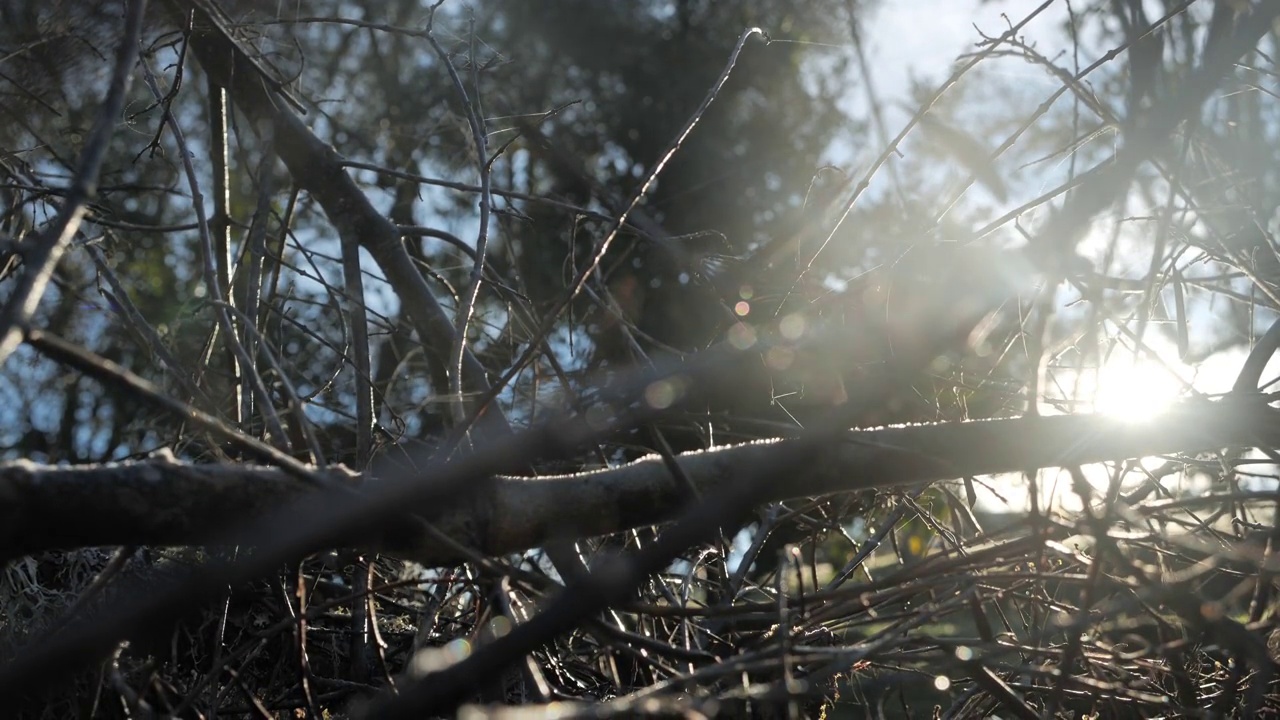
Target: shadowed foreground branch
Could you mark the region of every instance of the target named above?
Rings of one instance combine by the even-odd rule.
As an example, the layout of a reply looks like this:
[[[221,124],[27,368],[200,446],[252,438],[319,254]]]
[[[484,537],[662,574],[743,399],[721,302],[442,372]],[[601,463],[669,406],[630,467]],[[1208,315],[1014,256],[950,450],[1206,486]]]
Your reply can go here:
[[[1274,446],[1280,438],[1280,414],[1253,398],[1242,397],[1218,402],[1188,402],[1142,424],[1099,415],[1037,417],[908,426],[849,432],[845,441],[824,452],[809,454],[772,483],[765,499],[778,500],[1038,468],[1075,465],[1176,452],[1198,452],[1230,447]],[[190,465],[165,458],[140,462],[78,467],[52,467],[21,461],[0,465],[0,507],[8,510],[0,522],[5,557],[52,549],[106,545],[178,545],[249,542],[247,521],[316,491],[277,469],[240,465]],[[672,518],[687,501],[687,489],[655,456],[615,468],[540,478],[501,477],[460,506],[413,508],[449,535],[486,555],[523,551],[554,539],[579,539],[655,524]],[[734,492],[736,479],[795,441],[776,439],[683,454],[677,460],[689,480],[703,496]],[[352,543],[434,566],[465,561],[454,552],[429,540],[406,521]],[[371,482],[429,482],[430,478],[409,478]],[[362,479],[337,470],[355,489]]]

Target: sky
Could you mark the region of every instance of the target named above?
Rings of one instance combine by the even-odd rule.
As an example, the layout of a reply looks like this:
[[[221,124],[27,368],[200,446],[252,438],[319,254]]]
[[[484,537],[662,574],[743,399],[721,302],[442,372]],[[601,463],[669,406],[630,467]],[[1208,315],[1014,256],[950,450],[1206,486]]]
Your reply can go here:
[[[896,133],[908,119],[907,109],[892,103],[905,100],[911,78],[924,79],[930,87],[937,87],[950,73],[953,60],[960,54],[972,51],[981,35],[998,36],[1041,4],[1039,0],[908,0],[878,2],[864,21],[862,33],[866,51],[875,70],[874,82],[889,111],[887,132]],[[1191,381],[1199,391],[1209,393],[1226,392],[1246,352],[1238,348],[1210,358],[1197,369],[1181,366],[1185,379]],[[1051,58],[1069,49],[1061,32],[1067,19],[1067,1],[1057,0],[1020,33]],[[1057,84],[1041,70],[1016,62],[998,61],[991,66],[996,73],[1032,83],[1044,83],[1046,98]],[[1090,52],[1085,48],[1081,53],[1081,65],[1091,62],[1104,50]],[[1024,188],[1023,196],[1037,195],[1043,188]],[[1010,207],[1020,201],[1018,188],[1014,187]],[[1280,371],[1274,363],[1270,370]]]
[[[1035,2],[1003,0],[981,3],[976,0],[892,0],[878,4],[864,25],[863,40],[870,55],[876,58],[876,80],[881,90],[887,93],[906,88],[909,74],[912,70],[941,81],[955,56],[970,50],[979,38],[977,30],[989,36],[998,36],[1009,28],[1009,23],[1001,17],[1003,12],[1015,24],[1041,3]],[[1025,35],[1032,38],[1056,36],[1056,26],[1062,19],[1062,12],[1052,7],[1027,26]]]
[[[874,70],[875,87],[886,108],[887,134],[896,134],[908,119],[908,106],[894,104],[906,100],[912,77],[935,89],[949,76],[956,56],[973,51],[981,36],[997,37],[1040,5],[1039,0],[999,0],[987,3],[976,0],[890,0],[876,4],[864,19],[861,30],[864,49]],[[1149,418],[1157,408],[1175,398],[1184,386],[1165,372],[1140,363],[1134,366],[1131,353],[1119,353],[1102,377],[1097,404],[1099,411]],[[1149,342],[1183,381],[1189,382],[1199,393],[1220,393],[1228,391],[1248,351],[1242,346],[1213,355],[1194,368],[1178,362],[1176,350],[1162,336],[1150,335]],[[1021,32],[1047,56],[1067,65],[1072,59],[1057,57],[1070,49],[1063,35],[1068,9],[1066,0],[1057,0]],[[996,61],[988,70],[1028,84],[1044,83],[1044,93],[1035,102],[1049,96],[1057,84],[1041,70],[1018,62]],[[1015,490],[1026,483],[1016,476],[997,483],[1014,506],[1026,504],[1026,495]],[[1045,188],[1013,188],[1013,197],[1002,212]],[[1080,61],[1083,66],[1097,58],[1105,49],[1091,52],[1082,48]],[[1280,372],[1280,365],[1274,358],[1263,378],[1273,378]],[[981,492],[988,510],[1004,504]],[[865,104],[865,97],[858,91],[851,101]],[[1058,498],[1071,506],[1070,498]],[[1038,94],[1032,84],[1032,98]]]

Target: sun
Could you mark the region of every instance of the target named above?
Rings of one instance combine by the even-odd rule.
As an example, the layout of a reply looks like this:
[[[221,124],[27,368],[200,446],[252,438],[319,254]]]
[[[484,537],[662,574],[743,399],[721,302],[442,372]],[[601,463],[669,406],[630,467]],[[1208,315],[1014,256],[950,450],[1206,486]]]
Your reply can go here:
[[[1179,361],[1161,362],[1145,354],[1136,357],[1132,351],[1116,350],[1097,373],[1093,404],[1096,412],[1136,422],[1145,421],[1158,415],[1178,399],[1188,385],[1178,376],[1185,368]]]
[[[1202,392],[1207,392],[1206,381],[1217,377],[1218,373],[1206,373],[1182,362],[1172,343],[1158,337],[1148,339],[1142,351],[1135,353],[1131,345],[1114,346],[1100,366],[1088,364],[1082,367],[1067,356],[1045,369],[1045,393],[1039,398],[1038,407],[1042,414],[1051,415],[1075,412],[1093,412],[1133,422],[1143,422],[1157,417],[1186,394],[1193,384]]]

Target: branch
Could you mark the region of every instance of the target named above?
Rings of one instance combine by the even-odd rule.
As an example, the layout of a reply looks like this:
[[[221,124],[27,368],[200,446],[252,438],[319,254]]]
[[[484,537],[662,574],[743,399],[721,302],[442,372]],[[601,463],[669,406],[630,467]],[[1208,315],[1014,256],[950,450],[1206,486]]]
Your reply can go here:
[[[780,500],[1040,468],[1070,466],[1151,455],[1208,451],[1229,447],[1273,447],[1280,442],[1280,413],[1255,398],[1188,402],[1142,424],[1099,415],[1038,417],[908,426],[849,432],[844,441],[823,452],[807,453],[772,483],[763,500]],[[41,466],[25,461],[0,464],[0,556],[11,557],[47,549],[103,545],[181,545],[210,543],[251,543],[252,521],[316,490],[275,468],[238,465],[190,465],[163,458],[141,462],[75,467]],[[484,554],[497,555],[522,551],[558,539],[580,539],[659,523],[672,518],[687,504],[688,490],[655,455],[618,468],[541,478],[499,477],[465,505],[406,508],[432,520],[438,529]],[[798,441],[772,440],[683,454],[676,458],[686,477],[703,497],[735,492],[735,481]],[[431,565],[455,564],[465,560],[407,523],[386,523],[353,543]],[[338,481],[359,485],[360,477],[341,469],[330,472]]]
[[[0,366],[4,363],[21,341],[23,332],[34,314],[56,266],[78,230],[89,203],[96,196],[98,176],[125,103],[131,69],[138,57],[138,48],[146,2],[139,1],[130,6],[126,19],[124,32],[119,42],[110,82],[80,157],[78,166],[67,189],[65,202],[55,220],[31,243],[22,251],[24,266],[21,278],[0,309]]]
[[[273,128],[275,152],[285,164],[294,182],[314,197],[344,242],[360,246],[370,254],[394,290],[429,356],[434,360],[434,369],[444,376],[449,350],[454,345],[454,328],[451,319],[430,290],[405,248],[398,228],[379,212],[346,172],[342,158],[334,148],[316,136],[288,106],[278,84],[231,35],[214,6],[206,0],[169,0],[170,6],[181,18],[194,11],[196,24],[189,43],[202,68],[231,94],[236,106],[256,124]],[[468,349],[462,356],[466,390],[480,395],[489,389],[485,368]],[[511,427],[497,405],[491,405],[483,414],[489,432],[508,434]],[[474,401],[468,401],[468,411],[474,411]]]

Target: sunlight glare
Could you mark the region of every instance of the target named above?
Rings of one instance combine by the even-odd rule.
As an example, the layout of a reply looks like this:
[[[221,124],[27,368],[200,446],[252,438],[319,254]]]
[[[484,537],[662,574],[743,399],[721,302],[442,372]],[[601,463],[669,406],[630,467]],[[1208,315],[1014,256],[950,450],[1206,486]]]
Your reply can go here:
[[[1097,391],[1094,397],[1094,404],[1097,412],[1136,422],[1149,420],[1169,407],[1180,396],[1183,385],[1169,370],[1155,362],[1143,359],[1135,359],[1131,353],[1120,352],[1105,364],[1099,374]]]

